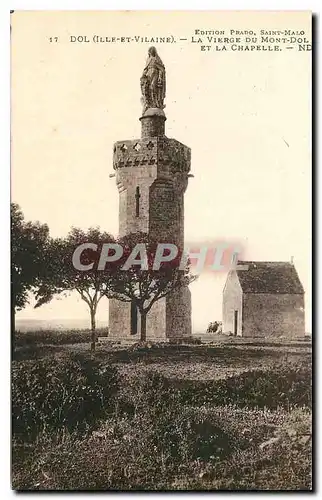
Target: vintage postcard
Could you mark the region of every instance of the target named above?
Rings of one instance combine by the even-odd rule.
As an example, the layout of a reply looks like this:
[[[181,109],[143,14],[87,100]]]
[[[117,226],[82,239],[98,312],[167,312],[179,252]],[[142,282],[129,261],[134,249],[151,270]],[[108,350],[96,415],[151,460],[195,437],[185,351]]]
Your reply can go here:
[[[312,219],[312,12],[300,11],[12,11],[11,16],[11,316],[12,345],[12,486],[13,490],[194,491],[303,491],[312,489],[312,334],[311,235]]]

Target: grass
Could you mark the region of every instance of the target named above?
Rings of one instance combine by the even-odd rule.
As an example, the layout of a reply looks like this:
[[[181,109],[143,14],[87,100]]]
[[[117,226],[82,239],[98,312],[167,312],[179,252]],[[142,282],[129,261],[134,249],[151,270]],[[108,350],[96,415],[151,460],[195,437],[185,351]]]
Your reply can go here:
[[[123,490],[130,491],[227,490],[311,490],[311,354],[307,347],[292,348],[283,346],[279,348],[225,345],[181,345],[153,344],[129,346],[106,344],[99,346],[94,360],[86,352],[90,346],[79,343],[72,345],[57,345],[48,353],[48,346],[40,346],[36,357],[30,352],[24,359],[22,354],[26,347],[20,349],[18,359],[13,362],[14,382],[13,402],[19,425],[13,425],[12,476],[13,488],[19,490]],[[72,415],[71,404],[81,408],[78,425],[67,415]],[[63,409],[53,419],[53,398]],[[24,422],[37,423],[36,432],[27,432]],[[29,383],[34,391],[25,391]]]
[[[82,345],[88,347],[89,343],[91,340],[91,329],[86,329],[82,330],[78,329],[74,329],[70,330],[43,330],[23,332],[15,332],[14,343],[15,348],[14,359],[37,359],[63,351],[62,346],[73,346],[72,349],[77,351],[77,346]],[[96,329],[96,337],[97,339],[108,336],[108,328]]]

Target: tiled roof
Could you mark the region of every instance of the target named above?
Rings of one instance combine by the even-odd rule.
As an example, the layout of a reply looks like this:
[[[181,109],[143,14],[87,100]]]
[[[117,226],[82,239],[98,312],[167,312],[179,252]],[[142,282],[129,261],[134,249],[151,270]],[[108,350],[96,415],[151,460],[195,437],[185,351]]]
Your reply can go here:
[[[248,269],[242,270],[237,269],[237,273],[241,287],[244,293],[260,293],[283,294],[303,294],[304,290],[299,278],[296,270],[293,264],[289,262],[266,262],[244,261],[238,261],[238,264],[248,267]]]

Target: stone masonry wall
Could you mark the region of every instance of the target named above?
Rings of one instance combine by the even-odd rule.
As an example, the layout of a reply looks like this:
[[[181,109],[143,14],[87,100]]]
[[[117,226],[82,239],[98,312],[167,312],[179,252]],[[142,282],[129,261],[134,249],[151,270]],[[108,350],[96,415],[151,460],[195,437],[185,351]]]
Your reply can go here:
[[[192,335],[191,316],[191,293],[188,287],[185,286],[174,291],[166,297],[167,306],[166,313],[166,334],[167,338],[178,338],[189,337]]]
[[[149,193],[150,187],[154,180],[157,174],[156,166],[149,166],[144,167],[129,167],[118,176],[117,180],[120,193],[119,214],[119,234],[122,236],[131,232],[148,232],[149,226]],[[140,195],[139,201],[139,217],[136,216],[136,190],[138,186]]]
[[[304,336],[305,332],[304,295],[276,294],[244,294],[243,301],[243,336],[247,337],[266,336],[300,337]]]
[[[131,324],[130,320],[131,308],[130,303],[123,302],[115,299],[109,299],[109,337],[114,338],[128,338],[135,337],[131,335]]]
[[[243,309],[242,296],[242,292],[237,275],[236,271],[233,270],[229,272],[225,286],[223,294],[223,312],[222,316],[223,320],[223,333],[234,332],[234,311],[237,310],[238,312],[237,335],[242,335],[242,324],[244,313]]]
[[[178,245],[183,246],[184,227],[183,198],[188,182],[188,173],[190,169],[190,149],[174,139],[169,139],[164,136],[164,117],[151,117],[141,119],[142,127],[142,139],[119,141],[114,145],[113,165],[116,172],[116,183],[120,194],[119,207],[119,232],[120,236],[133,232],[148,232],[161,241],[175,241]],[[154,304],[147,316],[147,338],[165,338],[171,336],[191,335],[191,299],[189,289],[184,289],[174,294],[171,298],[161,299]],[[109,316],[110,332],[111,338],[139,338],[139,334],[131,336],[130,311],[130,304],[110,299]],[[139,216],[136,215],[136,198],[137,188],[139,188]]]

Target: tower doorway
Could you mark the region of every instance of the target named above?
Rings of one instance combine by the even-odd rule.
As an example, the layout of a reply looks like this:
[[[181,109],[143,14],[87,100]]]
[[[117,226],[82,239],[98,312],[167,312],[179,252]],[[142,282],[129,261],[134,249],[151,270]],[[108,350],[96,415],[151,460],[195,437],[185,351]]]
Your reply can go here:
[[[138,310],[136,305],[134,301],[132,301],[131,304],[131,319],[130,317],[131,323],[131,335],[136,335],[138,330]]]

